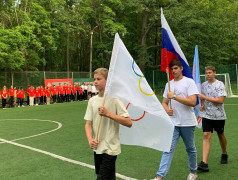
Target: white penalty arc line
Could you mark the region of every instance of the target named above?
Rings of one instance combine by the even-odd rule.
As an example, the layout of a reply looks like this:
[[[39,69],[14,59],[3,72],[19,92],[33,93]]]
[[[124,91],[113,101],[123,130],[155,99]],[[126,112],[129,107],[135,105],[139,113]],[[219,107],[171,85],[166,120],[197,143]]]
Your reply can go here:
[[[11,120],[9,121],[14,120],[12,121],[16,120],[19,121],[17,120],[24,121],[33,121],[31,120],[35,121],[50,122],[52,122],[58,124],[58,127],[52,130],[38,134],[34,135],[21,138],[19,138],[11,140],[12,141],[16,141],[30,138],[35,137],[46,134],[53,132],[61,128],[62,126],[62,124],[56,121],[47,120],[33,119],[2,119],[4,120],[0,120],[0,121]],[[0,144],[4,143],[5,142],[0,142]]]
[[[74,160],[58,155],[42,150],[32,147],[21,144],[11,141],[9,141],[5,139],[0,138],[0,141],[4,142],[2,143],[7,143],[13,145],[27,149],[44,154],[52,157],[58,159],[75,164],[79,165],[93,169],[95,169],[96,168],[92,165],[88,164],[78,161]],[[118,173],[116,173],[116,177],[126,180],[136,180],[136,179],[122,175]],[[24,139],[37,136],[44,134],[49,133],[49,131],[47,132],[36,135],[30,136],[29,137],[16,139],[15,141],[17,140]],[[56,128],[56,129],[50,131],[50,132],[54,131],[60,128]],[[50,120],[39,120],[42,121],[49,121],[50,123]],[[62,125],[60,122],[61,126],[59,127],[62,127]],[[58,122],[54,121],[55,122],[57,123]],[[17,120],[19,119],[14,119]],[[35,118],[34,120],[36,120]]]

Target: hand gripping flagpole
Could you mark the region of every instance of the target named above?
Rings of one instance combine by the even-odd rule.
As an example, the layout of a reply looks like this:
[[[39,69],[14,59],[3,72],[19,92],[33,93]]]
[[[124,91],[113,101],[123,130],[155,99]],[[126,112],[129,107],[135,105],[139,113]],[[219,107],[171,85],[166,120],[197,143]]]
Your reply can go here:
[[[166,70],[168,83],[169,92],[171,92],[170,83],[170,79],[169,70],[167,66]],[[171,99],[169,99],[169,106],[170,110],[172,107],[171,103]]]
[[[98,139],[100,128],[102,117],[101,115],[100,115],[97,127],[96,136],[95,135],[96,138],[94,139],[98,140]],[[104,99],[103,100],[102,105],[103,107],[105,103],[105,99],[106,97],[104,94]]]

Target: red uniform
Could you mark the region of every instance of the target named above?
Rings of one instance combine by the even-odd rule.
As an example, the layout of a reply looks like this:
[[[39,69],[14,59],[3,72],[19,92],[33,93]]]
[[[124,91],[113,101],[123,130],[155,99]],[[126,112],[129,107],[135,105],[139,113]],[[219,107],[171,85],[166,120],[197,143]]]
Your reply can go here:
[[[66,94],[71,94],[71,87],[67,87],[66,90]]]
[[[4,91],[3,89],[1,93],[2,95],[2,99],[7,99],[8,91],[6,90]]]
[[[66,93],[67,86],[63,86],[63,89]]]
[[[29,96],[30,87],[29,89],[28,87],[27,92],[27,96]]]
[[[9,89],[9,96],[14,96],[15,90],[13,89]]]
[[[71,92],[76,93],[76,89],[73,85],[72,90],[73,91]]]
[[[24,99],[25,97],[25,91],[23,90],[21,90],[20,94],[20,98]]]
[[[35,97],[40,97],[40,90],[38,89],[36,90],[35,91]]]
[[[46,89],[45,92],[46,97],[49,97],[47,98],[51,97],[51,95],[50,90]]]
[[[40,96],[44,96],[45,95],[45,91],[44,88],[41,88],[40,91]]]
[[[53,88],[52,91],[53,96],[54,95],[58,95],[58,89],[57,88]]]
[[[65,95],[65,91],[63,87],[59,89],[59,93],[62,95]]]
[[[17,96],[17,98],[21,98],[21,90],[17,90],[16,92]]]
[[[29,89],[28,94],[29,92],[29,97],[34,97],[34,90],[33,89]]]

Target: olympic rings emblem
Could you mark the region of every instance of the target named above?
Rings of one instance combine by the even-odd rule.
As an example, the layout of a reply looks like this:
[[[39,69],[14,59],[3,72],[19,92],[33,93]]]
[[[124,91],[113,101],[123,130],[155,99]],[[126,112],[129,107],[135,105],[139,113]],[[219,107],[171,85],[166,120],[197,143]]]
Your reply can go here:
[[[145,110],[143,114],[140,118],[136,119],[130,119],[133,121],[138,121],[144,118],[146,112]],[[126,108],[127,110],[128,108],[131,103],[129,102]]]
[[[142,76],[139,80],[139,81],[138,85],[141,92],[145,95],[150,96],[152,96],[156,93],[149,94],[142,91],[140,84],[141,80],[144,76],[143,74]]]
[[[135,71],[134,66],[134,62],[135,62],[133,59],[132,68],[133,70],[136,75],[140,77],[138,85],[139,89],[141,92],[142,93],[145,95],[150,96],[156,95],[154,94],[156,93],[149,94],[144,92],[141,87],[140,82],[141,84],[141,80],[144,76],[145,75],[140,75]]]

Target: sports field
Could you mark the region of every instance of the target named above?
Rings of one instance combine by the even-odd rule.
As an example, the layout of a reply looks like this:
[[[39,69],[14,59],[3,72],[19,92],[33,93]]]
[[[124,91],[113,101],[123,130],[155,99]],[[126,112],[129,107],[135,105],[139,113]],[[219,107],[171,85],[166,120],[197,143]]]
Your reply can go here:
[[[83,119],[87,104],[87,100],[83,102],[57,104],[46,106],[29,107],[0,110],[0,179],[41,180],[52,180],[56,179],[63,180],[85,179],[86,180],[96,179],[93,168],[93,153],[89,147],[84,132],[84,126],[85,122]],[[227,98],[225,102],[225,107],[228,118],[226,122],[225,132],[228,142],[229,165],[220,165],[220,148],[218,139],[214,133],[211,144],[211,151],[209,159],[209,163],[210,173],[198,173],[200,180],[238,179],[237,168],[238,170],[238,141],[236,136],[238,131],[238,98]],[[122,154],[118,155],[117,166],[118,179],[125,179],[130,178],[141,179],[150,179],[155,178],[162,152],[147,148],[134,146],[128,146],[122,145]],[[187,156],[181,138],[175,152],[171,167],[167,179],[170,180],[182,180],[187,178],[188,173]],[[196,131],[196,145],[198,153],[198,161],[202,160],[202,130],[197,128]]]

